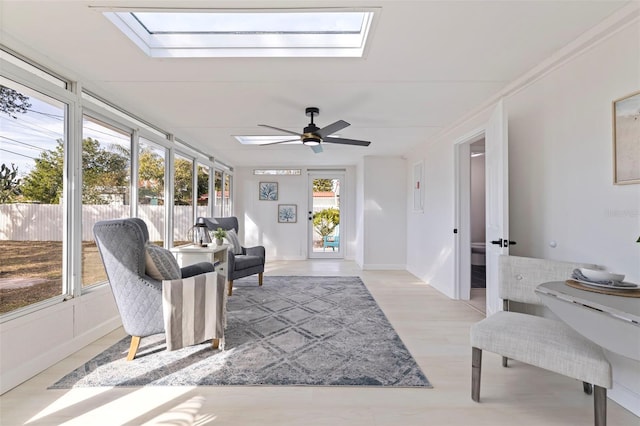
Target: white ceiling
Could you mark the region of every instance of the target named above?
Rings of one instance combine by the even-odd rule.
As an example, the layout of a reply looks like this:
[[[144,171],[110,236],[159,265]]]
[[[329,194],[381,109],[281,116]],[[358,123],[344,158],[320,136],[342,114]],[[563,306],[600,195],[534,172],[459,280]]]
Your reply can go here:
[[[60,1],[0,0],[0,42],[68,77],[79,80],[89,90],[171,133],[193,146],[233,166],[331,166],[355,164],[363,155],[400,156],[422,143],[491,97],[506,85],[630,2],[626,1],[399,1],[395,0],[349,1]],[[206,8],[285,7],[380,7],[382,12],[376,17],[365,58],[260,58],[164,59],[147,57],[93,6],[170,6]],[[256,125],[261,123],[300,132],[310,119],[303,112],[308,105],[321,108],[316,123],[320,128],[342,118],[352,125],[338,133],[341,137],[373,141],[369,148],[324,144],[324,153],[317,154],[301,145],[243,146],[232,135],[256,135],[277,133]]]

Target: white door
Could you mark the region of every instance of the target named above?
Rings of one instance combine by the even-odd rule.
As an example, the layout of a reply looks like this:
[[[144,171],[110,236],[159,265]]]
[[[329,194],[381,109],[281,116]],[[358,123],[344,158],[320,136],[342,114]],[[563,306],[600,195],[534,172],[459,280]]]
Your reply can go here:
[[[343,243],[344,227],[340,221],[341,206],[343,202],[341,195],[341,187],[344,181],[344,174],[333,172],[329,173],[310,173],[308,181],[309,193],[309,206],[307,214],[309,239],[308,258],[343,258]]]
[[[508,176],[508,150],[507,119],[501,99],[497,105],[487,125],[485,135],[486,224],[486,312],[488,316],[502,309],[502,304],[498,294],[498,261],[499,255],[509,255]]]

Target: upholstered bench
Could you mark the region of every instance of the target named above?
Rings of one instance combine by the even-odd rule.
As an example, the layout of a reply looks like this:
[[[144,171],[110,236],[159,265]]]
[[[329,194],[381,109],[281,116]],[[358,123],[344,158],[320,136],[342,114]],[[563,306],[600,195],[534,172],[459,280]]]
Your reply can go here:
[[[499,275],[499,295],[504,301],[504,311],[496,313],[472,326],[470,335],[472,350],[472,399],[479,403],[482,351],[484,350],[502,355],[505,368],[509,358],[574,378],[583,382],[583,390],[589,394],[594,385],[594,422],[596,426],[606,426],[606,389],[612,386],[611,367],[601,347],[582,336],[561,321],[534,315],[509,311],[509,301],[519,302],[534,305],[542,305],[534,291],[539,284],[549,281],[557,281],[567,279],[575,268],[593,266],[538,259],[510,256],[501,256]]]

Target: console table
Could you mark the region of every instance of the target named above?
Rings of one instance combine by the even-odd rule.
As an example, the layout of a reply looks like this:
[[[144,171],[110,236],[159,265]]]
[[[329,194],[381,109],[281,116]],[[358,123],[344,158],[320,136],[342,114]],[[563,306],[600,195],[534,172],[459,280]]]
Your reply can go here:
[[[624,297],[597,293],[570,287],[563,281],[543,283],[536,288],[536,292],[542,301],[550,310],[571,327],[584,336],[606,349],[629,358],[640,361],[640,298]]]
[[[191,244],[172,248],[170,250],[176,259],[180,267],[186,266],[200,262],[209,262],[214,263],[219,262],[218,266],[215,269],[219,277],[225,280],[225,287],[227,282],[228,253],[229,245],[225,244],[217,246],[211,246],[203,247]]]

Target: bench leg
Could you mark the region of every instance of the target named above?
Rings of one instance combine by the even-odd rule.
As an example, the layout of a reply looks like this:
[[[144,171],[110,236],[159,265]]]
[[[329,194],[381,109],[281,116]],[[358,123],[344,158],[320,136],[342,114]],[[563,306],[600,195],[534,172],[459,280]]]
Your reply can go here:
[[[607,389],[596,385],[594,385],[594,426],[606,426]]]
[[[228,296],[232,296],[233,290],[233,280],[229,280],[228,283]]]
[[[586,382],[583,382],[583,390],[585,394],[590,395],[593,393],[593,388],[591,384]]]
[[[263,282],[263,273],[261,273],[263,272],[259,273],[258,278],[259,282],[259,286],[262,286]]]
[[[507,366],[508,368],[508,358],[506,357],[502,357],[502,366],[506,368]]]
[[[472,349],[472,388],[471,392],[472,400],[476,402],[479,402],[481,375],[482,350],[474,347]]]

